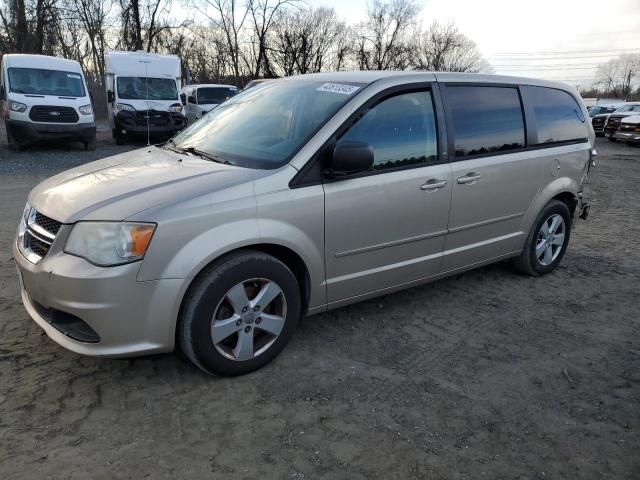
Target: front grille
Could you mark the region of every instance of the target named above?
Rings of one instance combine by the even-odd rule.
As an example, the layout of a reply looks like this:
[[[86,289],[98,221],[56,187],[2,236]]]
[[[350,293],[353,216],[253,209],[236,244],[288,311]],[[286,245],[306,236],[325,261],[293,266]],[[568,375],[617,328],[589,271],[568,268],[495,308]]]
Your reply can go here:
[[[61,106],[33,106],[30,111],[29,114],[30,119],[36,122],[57,123],[76,123],[79,118],[77,113],[74,108]]]
[[[36,211],[32,208],[25,223],[24,219],[21,228],[24,232],[21,246],[26,258],[35,264],[47,255],[62,225],[62,223]]]
[[[137,111],[135,114],[135,121],[137,125],[142,126],[146,126],[148,121],[150,126],[164,126],[168,125],[169,121],[169,112],[164,112],[152,110],[147,111]]]
[[[57,235],[59,230],[62,225],[59,221],[53,219],[46,216],[39,212],[36,212],[36,217],[35,224],[41,227],[53,235]]]

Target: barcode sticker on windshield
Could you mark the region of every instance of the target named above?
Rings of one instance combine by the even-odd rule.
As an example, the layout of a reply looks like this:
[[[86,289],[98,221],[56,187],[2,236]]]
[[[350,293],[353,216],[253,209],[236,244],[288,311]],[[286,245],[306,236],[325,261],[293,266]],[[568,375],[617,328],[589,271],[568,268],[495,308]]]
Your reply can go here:
[[[67,77],[76,79],[80,79],[81,78],[80,75],[76,74],[69,74],[68,72]]]
[[[325,83],[316,90],[319,91],[335,93],[347,95],[350,95],[359,89],[361,87],[349,85],[329,83]]]

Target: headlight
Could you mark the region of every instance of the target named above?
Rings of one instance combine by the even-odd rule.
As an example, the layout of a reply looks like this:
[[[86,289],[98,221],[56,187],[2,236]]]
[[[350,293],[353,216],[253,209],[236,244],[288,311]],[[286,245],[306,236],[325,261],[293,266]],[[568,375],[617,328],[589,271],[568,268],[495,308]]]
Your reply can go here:
[[[119,103],[115,103],[114,107],[114,111],[115,109],[116,113],[122,111],[135,111],[135,108],[132,106],[127,104]]]
[[[173,104],[169,107],[169,111],[172,112],[181,112],[183,108],[184,107],[180,104],[176,103],[177,104]]]
[[[18,229],[17,236],[17,242],[19,250],[24,253],[23,249],[24,243],[24,236],[26,232],[27,226],[32,209],[29,203],[27,202],[24,208]]]
[[[92,107],[89,103],[89,105],[80,106],[79,109],[80,113],[84,115],[88,115],[92,114]]]
[[[27,105],[24,104],[16,101],[10,101],[9,104],[9,109],[12,111],[19,112],[23,112],[27,109]]]
[[[65,246],[64,251],[69,254],[81,257],[96,265],[103,266],[113,266],[140,260],[144,257],[156,227],[156,224],[144,223],[118,222],[114,223],[108,222],[79,222],[74,225]]]

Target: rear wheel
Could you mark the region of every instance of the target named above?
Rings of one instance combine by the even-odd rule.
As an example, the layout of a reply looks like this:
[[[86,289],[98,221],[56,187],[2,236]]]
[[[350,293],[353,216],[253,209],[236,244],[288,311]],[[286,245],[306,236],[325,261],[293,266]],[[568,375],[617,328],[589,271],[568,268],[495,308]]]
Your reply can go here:
[[[562,259],[566,251],[570,237],[571,223],[571,215],[566,204],[558,200],[552,200],[545,207],[538,216],[528,237],[521,255],[514,262],[517,269],[524,273],[535,276],[539,276],[549,273],[555,269]]]
[[[197,366],[208,373],[232,376],[250,372],[265,365],[278,355],[290,339],[299,320],[301,309],[300,290],[295,276],[287,266],[275,258],[258,251],[243,251],[228,256],[213,264],[198,276],[184,300],[178,331],[179,343],[186,356]]]

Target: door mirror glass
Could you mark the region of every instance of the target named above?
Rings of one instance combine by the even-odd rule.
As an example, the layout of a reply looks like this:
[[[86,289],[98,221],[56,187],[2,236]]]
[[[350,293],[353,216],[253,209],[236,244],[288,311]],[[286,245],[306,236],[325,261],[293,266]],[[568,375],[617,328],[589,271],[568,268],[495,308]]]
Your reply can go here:
[[[188,98],[188,102],[191,104],[197,104],[196,99],[194,95],[190,95]]]
[[[356,141],[341,141],[336,144],[333,153],[329,175],[338,177],[350,175],[370,170],[374,163],[374,152],[372,146],[368,143]]]
[[[185,105],[186,105],[186,96],[183,92],[181,95],[180,93],[180,99],[182,104]]]
[[[113,103],[114,101],[114,96],[113,91],[109,90],[107,92],[107,99],[108,103]]]

